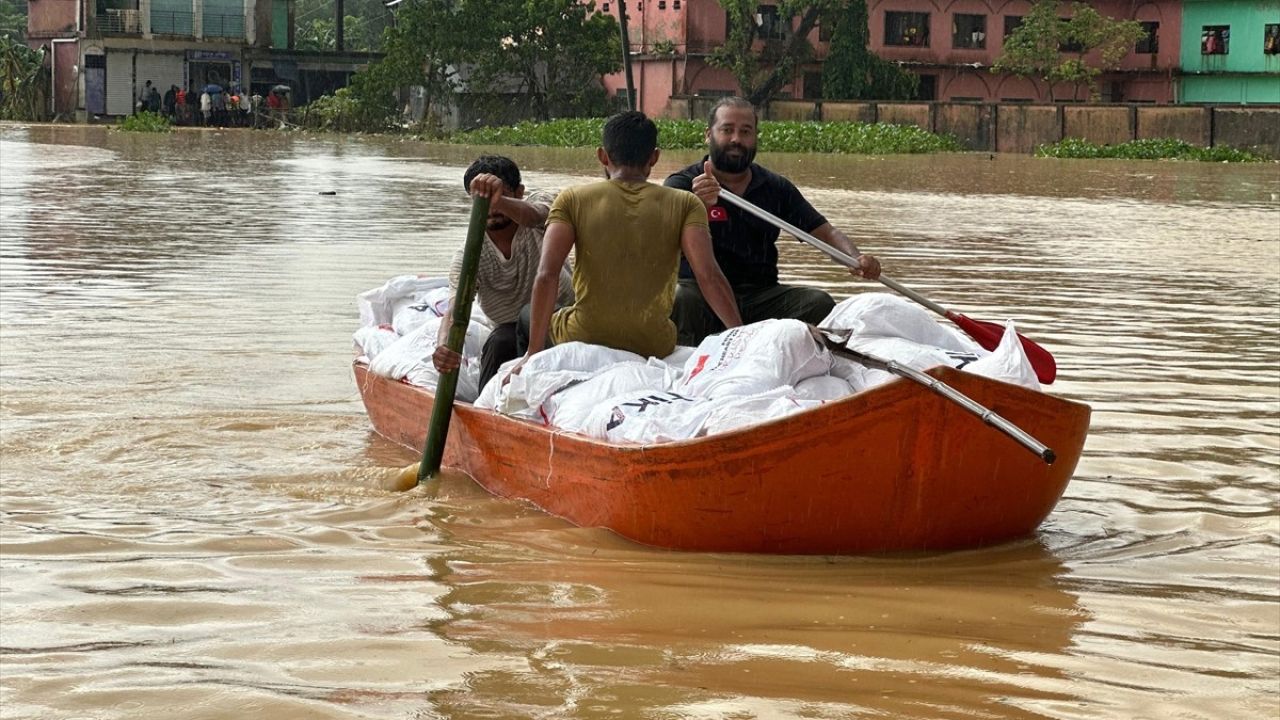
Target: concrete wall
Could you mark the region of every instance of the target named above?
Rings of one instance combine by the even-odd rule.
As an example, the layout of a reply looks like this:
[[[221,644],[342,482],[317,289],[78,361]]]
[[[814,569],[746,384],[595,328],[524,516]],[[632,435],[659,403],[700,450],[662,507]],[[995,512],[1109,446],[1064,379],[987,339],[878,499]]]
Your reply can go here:
[[[1246,149],[1280,160],[1280,108],[1253,108],[1223,107],[1212,109],[1213,144]]]
[[[1136,139],[1174,138],[1202,147],[1210,146],[1212,141],[1211,128],[1211,113],[1200,107],[1144,107],[1136,113]]]
[[[1198,146],[1228,146],[1248,149],[1274,159],[1280,159],[1280,105],[1249,107],[1232,106],[1086,105],[1077,104],[901,103],[810,101],[775,101],[762,115],[769,120],[811,120],[915,125],[933,132],[952,134],[970,150],[1018,153],[1031,153],[1039,145],[1057,142],[1066,137],[1082,138],[1098,144],[1118,144],[1137,139],[1176,138]],[[718,97],[673,98],[667,117],[703,120]]]
[[[1062,136],[1067,137],[1080,138],[1096,144],[1114,145],[1134,140],[1133,120],[1134,106],[1063,106],[1063,117]]]

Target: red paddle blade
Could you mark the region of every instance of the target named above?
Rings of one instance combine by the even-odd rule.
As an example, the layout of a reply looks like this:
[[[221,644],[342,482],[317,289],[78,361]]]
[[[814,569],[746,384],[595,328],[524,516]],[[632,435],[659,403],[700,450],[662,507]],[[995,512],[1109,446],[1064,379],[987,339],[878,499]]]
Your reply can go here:
[[[987,350],[995,350],[1004,334],[1005,328],[998,323],[974,320],[956,312],[948,311],[945,316]],[[1027,356],[1040,382],[1044,384],[1052,384],[1056,378],[1056,361],[1050,353],[1033,341],[1018,333],[1018,337]]]

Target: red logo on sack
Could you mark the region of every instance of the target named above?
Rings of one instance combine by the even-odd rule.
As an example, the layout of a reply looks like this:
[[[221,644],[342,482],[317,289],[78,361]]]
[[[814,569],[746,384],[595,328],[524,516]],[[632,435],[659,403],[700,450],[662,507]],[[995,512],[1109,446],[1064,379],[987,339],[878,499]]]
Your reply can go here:
[[[720,206],[714,206],[709,209],[709,220],[712,222],[724,222],[728,220],[728,215],[726,209]]]

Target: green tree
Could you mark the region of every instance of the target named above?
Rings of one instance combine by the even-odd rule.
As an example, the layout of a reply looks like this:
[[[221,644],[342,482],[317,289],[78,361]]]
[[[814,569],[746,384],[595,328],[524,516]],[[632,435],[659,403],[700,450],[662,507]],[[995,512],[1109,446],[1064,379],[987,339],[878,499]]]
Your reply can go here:
[[[1099,13],[1088,5],[1078,2],[1071,4],[1071,18],[1063,19],[1058,16],[1059,0],[1036,0],[1022,24],[1005,40],[1002,53],[990,70],[994,73],[1010,73],[1018,76],[1039,78],[1048,84],[1052,101],[1055,85],[1066,82],[1073,86],[1073,98],[1079,97],[1081,87],[1087,87],[1090,99],[1095,100],[1099,98],[1097,77],[1104,71],[1118,68],[1121,61],[1146,33],[1138,21],[1114,19]]]
[[[347,51],[376,52],[381,48],[384,33],[392,24],[392,11],[386,7],[381,0],[344,0],[344,46]],[[335,0],[298,0],[295,9],[295,45],[297,49],[329,51],[336,50]]]
[[[45,118],[48,99],[49,73],[44,64],[44,52],[32,49],[6,35],[0,35],[0,119],[10,120],[37,121]]]
[[[399,115],[399,93],[402,88],[415,85],[423,88],[428,112],[459,88],[458,68],[475,52],[479,30],[486,26],[492,29],[493,17],[483,1],[418,0],[401,4],[393,27],[388,29],[383,39],[384,58],[352,76],[349,90],[360,110],[360,123],[371,129],[385,127]]]
[[[755,0],[717,0],[726,11],[728,32],[725,44],[714,51],[709,59],[710,64],[730,71],[738,83],[742,96],[757,106],[766,105],[787,82],[791,81],[798,66],[812,59],[813,49],[808,40],[809,34],[823,15],[830,15],[844,6],[848,0],[779,0],[775,7],[776,14],[765,15],[757,11],[764,7]],[[762,40],[759,51],[756,44]]]
[[[512,90],[528,98],[537,119],[548,119],[558,112],[597,112],[603,109],[602,76],[622,69],[621,48],[617,23],[611,16],[595,12],[594,2],[583,4],[573,0],[521,0],[517,2],[489,0],[494,7],[494,37],[499,38],[492,46],[483,47],[473,56],[474,70],[469,80],[469,90],[502,94]]]
[[[829,99],[909,99],[913,97],[918,86],[918,76],[903,70],[898,66],[871,53],[869,49],[869,32],[866,0],[850,0],[841,8],[833,10],[822,18],[824,23],[835,21],[827,57],[822,70],[822,83],[823,97]]]
[[[20,43],[24,42],[27,28],[28,16],[28,2],[16,0],[0,0],[0,36],[6,37],[15,42]]]

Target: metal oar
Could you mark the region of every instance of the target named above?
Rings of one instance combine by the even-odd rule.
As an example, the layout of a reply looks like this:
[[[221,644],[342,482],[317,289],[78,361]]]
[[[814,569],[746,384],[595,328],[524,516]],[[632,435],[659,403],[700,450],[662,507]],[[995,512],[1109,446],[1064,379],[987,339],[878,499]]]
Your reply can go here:
[[[882,275],[877,278],[879,282],[951,321],[987,350],[995,350],[1004,334],[1004,327],[997,323],[972,319],[960,313],[949,310],[886,276]],[[721,188],[719,195],[730,203],[811,245],[845,266],[855,269],[860,267],[856,259],[810,234],[725,189]],[[1051,385],[1056,377],[1056,361],[1047,350],[1019,333],[1018,337],[1028,358],[1040,382]]]
[[[851,359],[865,366],[880,369],[911,380],[925,386],[980,418],[984,422],[1010,437],[1039,457],[1047,464],[1052,464],[1056,458],[1055,452],[1006,419],[934,377],[899,363],[848,348],[845,343],[849,339],[832,335],[830,330],[819,329],[827,349],[834,353]]]

